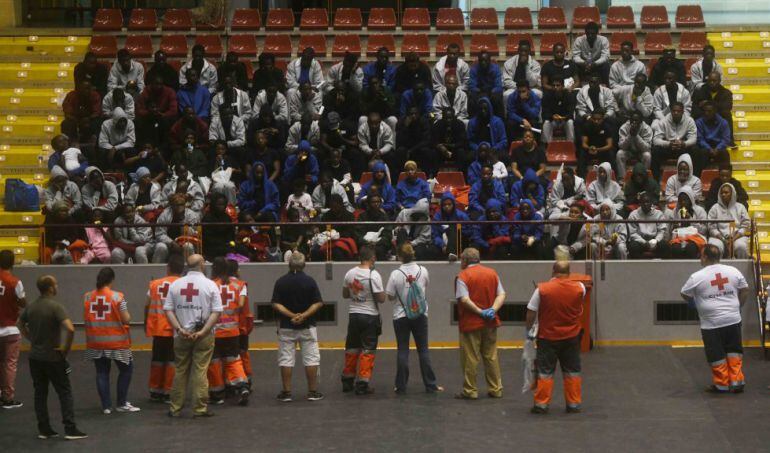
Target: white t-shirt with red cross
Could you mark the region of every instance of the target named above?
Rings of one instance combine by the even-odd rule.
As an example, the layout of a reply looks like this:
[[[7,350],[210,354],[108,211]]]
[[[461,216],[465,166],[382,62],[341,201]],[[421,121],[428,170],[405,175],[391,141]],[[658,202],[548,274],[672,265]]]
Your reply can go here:
[[[365,269],[357,266],[347,272],[344,279],[344,287],[349,288],[351,303],[350,301],[349,313],[355,313],[369,315],[379,315],[379,309],[374,300],[373,293],[382,293],[384,290],[381,275],[375,270]]]
[[[740,289],[748,288],[748,284],[744,276],[735,267],[719,264],[707,266],[691,275],[681,290],[681,293],[693,299],[699,315],[701,329],[714,329],[731,325],[741,322],[740,305],[738,294]]]

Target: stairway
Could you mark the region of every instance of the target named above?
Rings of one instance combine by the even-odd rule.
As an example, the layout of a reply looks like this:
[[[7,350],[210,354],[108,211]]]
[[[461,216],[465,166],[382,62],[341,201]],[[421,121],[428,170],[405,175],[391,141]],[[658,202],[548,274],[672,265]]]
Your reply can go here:
[[[0,56],[0,204],[4,203],[5,180],[9,178],[19,178],[42,188],[48,178],[47,160],[50,152],[50,138],[59,132],[62,119],[61,104],[64,97],[74,86],[73,71],[75,64],[82,59],[90,40],[89,36],[0,36],[0,46],[3,50]],[[0,249],[10,249],[14,251],[17,263],[24,261],[38,261],[40,252],[40,227],[44,219],[40,212],[8,212],[0,208],[0,225],[30,225],[26,228],[0,229]]]

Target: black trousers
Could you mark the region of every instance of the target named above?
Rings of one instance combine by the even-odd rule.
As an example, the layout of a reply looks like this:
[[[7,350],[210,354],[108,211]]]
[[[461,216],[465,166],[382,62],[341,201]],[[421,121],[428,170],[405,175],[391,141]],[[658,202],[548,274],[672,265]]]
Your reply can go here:
[[[49,384],[52,384],[59,397],[63,423],[66,430],[72,430],[76,428],[74,416],[74,405],[72,391],[69,379],[66,373],[66,360],[53,362],[28,359],[34,388],[34,398],[35,410],[38,423],[38,428],[40,432],[51,429],[47,403]]]
[[[701,329],[702,338],[707,361],[713,363],[725,359],[729,353],[743,353],[742,343],[741,322],[735,324],[715,329]]]
[[[644,257],[643,255],[647,250],[642,244],[633,241],[629,241],[628,246],[629,255],[631,259],[639,259]],[[668,258],[670,254],[670,247],[669,243],[664,240],[658,242],[655,248],[652,252],[657,258]]]
[[[175,358],[174,353],[174,337],[164,337],[154,336],[152,344],[152,362],[174,362]]]
[[[581,373],[580,344],[581,334],[574,337],[563,340],[549,340],[538,338],[537,345],[536,364],[539,376],[553,376],[558,361],[563,373]]]
[[[345,350],[353,350],[358,349],[365,353],[375,353],[378,343],[378,338],[381,332],[381,318],[377,315],[371,315],[356,313],[350,313],[345,346]]]

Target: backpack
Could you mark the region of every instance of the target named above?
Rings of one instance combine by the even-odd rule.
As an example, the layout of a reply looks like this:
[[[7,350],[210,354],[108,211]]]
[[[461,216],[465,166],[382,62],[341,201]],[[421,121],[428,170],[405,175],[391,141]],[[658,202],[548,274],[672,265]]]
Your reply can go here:
[[[31,184],[26,183],[20,179],[10,178],[6,180],[5,189],[5,211],[40,211],[40,199],[38,190],[36,186]]]
[[[427,302],[425,297],[424,290],[417,282],[421,272],[421,267],[416,277],[409,276],[400,269],[397,270],[403,274],[408,287],[405,301],[401,299],[400,292],[396,292],[396,294],[408,319],[415,319],[424,314],[427,310]]]

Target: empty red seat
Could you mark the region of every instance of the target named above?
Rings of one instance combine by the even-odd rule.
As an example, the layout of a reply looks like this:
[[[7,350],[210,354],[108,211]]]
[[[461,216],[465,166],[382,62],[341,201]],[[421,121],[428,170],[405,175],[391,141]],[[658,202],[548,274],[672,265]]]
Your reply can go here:
[[[162,30],[167,31],[189,31],[192,27],[192,17],[190,11],[187,9],[175,9],[167,9],[163,17],[162,26]]]
[[[578,28],[582,29],[588,22],[594,22],[601,25],[601,21],[599,8],[595,6],[576,6],[573,12],[572,25],[573,29]]]
[[[128,35],[126,38],[124,47],[131,53],[132,57],[143,58],[148,58],[152,56],[153,52],[153,48],[151,36],[147,34],[141,35]]]
[[[540,9],[538,16],[538,28],[543,29],[553,29],[566,28],[567,24],[564,12],[561,7],[545,7]]]
[[[246,31],[259,30],[261,25],[261,15],[259,9],[239,8],[234,11],[231,23],[231,30],[238,31]]]
[[[167,60],[167,63],[178,73],[183,65],[183,61],[177,60]]]
[[[236,55],[254,58],[258,52],[258,47],[256,39],[253,34],[242,34],[240,35],[232,35],[229,37],[228,48],[228,52],[234,52]]]
[[[359,35],[355,34],[337,34],[335,36],[332,51],[332,55],[335,57],[339,57],[344,56],[347,52],[360,55],[361,51],[361,44]]]
[[[93,35],[89,45],[89,50],[94,53],[97,57],[104,58],[115,58],[117,53],[117,40],[115,36],[105,35]]]
[[[642,28],[670,28],[670,24],[666,7],[662,5],[656,6],[643,6],[640,19]]]
[[[639,54],[638,44],[635,32],[613,32],[610,37],[610,48],[611,54],[617,55],[620,54],[621,48],[621,43],[628,41],[632,43],[634,48],[634,54]]]
[[[673,44],[670,32],[648,32],[645,37],[645,45],[644,43],[645,54],[649,54],[653,55],[662,54],[665,48],[669,47]]]
[[[703,169],[700,178],[702,182],[702,189],[704,193],[709,191],[711,187],[712,182],[719,176],[719,169]]]
[[[401,24],[402,30],[429,30],[431,26],[429,12],[427,8],[406,8],[403,12]]]
[[[401,55],[403,56],[408,53],[413,52],[421,56],[428,56],[430,53],[430,48],[428,36],[425,34],[404,34],[401,46]]]
[[[309,47],[313,49],[318,57],[322,58],[326,56],[326,39],[324,35],[316,35],[302,34],[299,41],[298,46],[298,55],[302,53],[304,49]]]
[[[700,5],[696,4],[694,5],[679,5],[676,12],[675,21],[676,27],[705,27],[705,22],[702,10]]]
[[[529,33],[514,33],[508,35],[506,39],[506,55],[513,55],[518,53],[519,43],[523,40],[528,41],[534,55],[534,48],[532,35]]]
[[[463,172],[445,171],[441,171],[436,174],[437,183],[447,188],[452,187],[462,187],[466,185],[466,183]]]
[[[505,13],[504,24],[504,28],[508,30],[513,29],[533,29],[533,24],[531,14],[529,8],[525,7],[508,7]]]
[[[287,8],[274,8],[268,10],[266,25],[266,30],[293,30],[294,26],[294,16],[292,10]]]
[[[498,29],[499,27],[497,13],[494,8],[473,8],[470,17],[470,29]]]
[[[127,29],[130,31],[151,31],[157,29],[158,23],[157,15],[155,9],[136,8],[131,11],[131,15],[129,21]]]
[[[334,14],[334,30],[360,30],[363,24],[361,12],[360,8],[337,8]]]
[[[328,14],[326,8],[305,8],[302,12],[300,22],[300,30],[323,30],[328,29],[329,23]]]
[[[565,50],[568,50],[568,41],[566,33],[560,32],[553,32],[549,33],[545,33],[541,36],[540,41],[540,55],[552,55],[553,51],[553,46],[558,43],[560,43],[565,46]]]
[[[224,18],[220,18],[218,22],[213,23],[207,22],[196,22],[195,27],[197,31],[223,31],[225,27],[225,23]]]
[[[465,27],[462,12],[459,8],[439,8],[436,20],[436,30],[464,30]]]
[[[390,51],[391,55],[395,54],[396,45],[395,44],[395,40],[393,34],[380,34],[378,35],[369,35],[367,42],[367,55],[371,56],[375,56],[379,48],[385,47]]]
[[[610,6],[607,11],[607,18],[606,20],[608,28],[635,28],[635,22],[633,10],[630,6]]]
[[[446,52],[446,48],[449,44],[453,43],[458,44],[460,48],[461,57],[464,53],[464,42],[462,34],[452,34],[444,33],[437,36],[436,49],[436,57],[444,56]]]
[[[691,68],[693,64],[697,62],[699,58],[695,57],[691,57],[686,59],[684,63],[686,72],[686,78],[689,80],[691,77]]]
[[[182,35],[162,35],[159,49],[166,53],[168,57],[186,57],[188,52],[188,48],[186,36]]]
[[[471,38],[470,49],[471,55],[476,55],[484,50],[489,53],[494,57],[499,54],[499,47],[497,37],[495,34],[474,34]]]
[[[679,47],[680,54],[700,54],[702,51],[704,46],[708,44],[707,37],[705,32],[682,32],[680,36]]]
[[[367,28],[370,30],[396,30],[396,16],[393,8],[371,8],[367,24]]]
[[[112,9],[102,8],[97,10],[96,16],[93,21],[93,31],[118,31],[122,30],[123,20],[123,16],[120,9]]]
[[[292,44],[291,37],[287,34],[267,34],[265,37],[263,52],[271,53],[277,56],[291,56],[292,52]]]
[[[558,165],[562,163],[569,165],[573,165],[577,163],[576,152],[574,143],[570,141],[552,141],[548,144],[546,152],[547,162],[552,165]]]
[[[223,46],[219,35],[198,35],[195,40],[195,45],[202,45],[205,50],[205,56],[211,58],[218,58],[222,56],[223,50]]]

